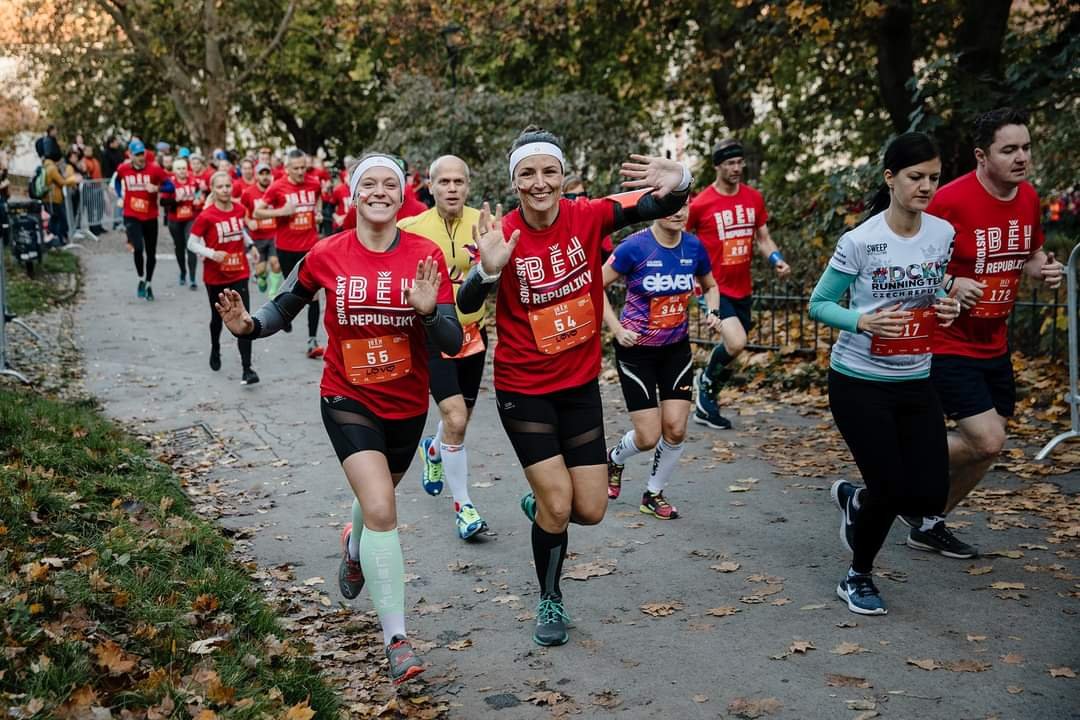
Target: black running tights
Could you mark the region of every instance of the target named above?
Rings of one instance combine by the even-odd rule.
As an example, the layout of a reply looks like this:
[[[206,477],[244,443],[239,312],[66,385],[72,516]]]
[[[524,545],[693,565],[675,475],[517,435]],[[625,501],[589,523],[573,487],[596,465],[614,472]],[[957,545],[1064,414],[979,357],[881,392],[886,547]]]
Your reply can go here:
[[[218,298],[219,293],[226,289],[235,290],[240,296],[246,310],[250,310],[250,305],[248,289],[248,280],[246,279],[230,284],[222,285],[205,285],[209,300],[211,313],[210,327],[211,349],[220,353],[220,337],[223,327],[223,322],[214,305]],[[243,369],[251,368],[252,339],[238,338],[237,343],[241,358]]]

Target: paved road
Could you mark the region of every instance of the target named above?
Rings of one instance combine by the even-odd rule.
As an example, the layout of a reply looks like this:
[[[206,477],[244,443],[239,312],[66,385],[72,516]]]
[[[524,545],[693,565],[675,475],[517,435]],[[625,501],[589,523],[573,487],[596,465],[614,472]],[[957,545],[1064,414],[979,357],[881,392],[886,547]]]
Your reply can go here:
[[[884,619],[852,616],[834,595],[835,582],[846,566],[827,489],[834,477],[810,479],[775,475],[756,448],[780,432],[816,434],[823,417],[803,417],[788,408],[739,418],[736,431],[720,434],[692,426],[684,466],[668,492],[684,517],[664,524],[637,513],[636,499],[647,471],[645,456],[628,464],[628,488],[599,527],[571,529],[571,565],[594,562],[615,568],[611,575],[563,583],[568,609],[576,621],[569,646],[550,650],[534,647],[527,615],[537,601],[527,525],[517,505],[526,484],[497,420],[488,377],[468,436],[474,499],[494,533],[466,546],[454,536],[450,498],[430,498],[420,490],[416,463],[399,489],[399,514],[408,569],[407,603],[450,603],[444,611],[408,617],[412,634],[437,645],[426,654],[433,671],[457,678],[444,688],[456,718],[542,718],[564,711],[523,702],[540,688],[558,692],[574,701],[586,717],[604,713],[605,696],[617,698],[612,714],[626,718],[733,718],[732,701],[774,698],[773,716],[787,718],[855,718],[868,708],[892,718],[1080,718],[1080,679],[1052,678],[1048,668],[1067,666],[1080,673],[1077,542],[1048,545],[1044,521],[1032,514],[1028,527],[989,530],[987,514],[971,513],[963,537],[987,549],[1025,548],[1021,559],[996,557],[970,562],[940,559],[903,548],[901,528],[895,528],[881,558],[887,576],[878,579],[892,612]],[[225,342],[221,372],[208,370],[207,297],[175,285],[175,261],[160,258],[153,305],[136,298],[130,259],[112,237],[86,254],[85,297],[76,316],[88,387],[113,417],[159,432],[205,422],[220,434],[241,462],[216,474],[250,490],[261,527],[251,539],[253,553],[262,566],[292,563],[299,578],[336,575],[338,533],[351,499],[317,414],[319,363],[304,358],[302,331],[255,343],[255,365],[264,382],[242,388],[238,354]],[[625,430],[618,387],[605,385],[609,442]],[[1059,500],[1076,506],[1080,472],[1051,478],[1069,493]],[[980,662],[927,671],[906,663],[908,658]],[[828,686],[827,673],[864,677],[871,687]],[[672,615],[656,618],[641,611],[643,603],[677,603]],[[988,587],[994,581],[1025,583],[1013,600]],[[991,488],[1022,488],[1018,478],[997,474],[989,482]],[[815,649],[782,657],[797,640],[810,641]],[[726,574],[709,568],[729,560],[740,569]],[[732,616],[708,616],[707,609],[737,607]],[[718,436],[735,461],[714,455]],[[994,567],[989,575],[967,575],[971,565]],[[465,637],[473,646],[456,652],[445,647]],[[842,643],[856,643],[863,652],[836,654]],[[232,526],[254,524],[250,516],[222,520]],[[371,608],[365,595],[354,603],[360,611]],[[728,489],[748,477],[746,493]],[[470,564],[461,571],[447,569],[454,562]]]

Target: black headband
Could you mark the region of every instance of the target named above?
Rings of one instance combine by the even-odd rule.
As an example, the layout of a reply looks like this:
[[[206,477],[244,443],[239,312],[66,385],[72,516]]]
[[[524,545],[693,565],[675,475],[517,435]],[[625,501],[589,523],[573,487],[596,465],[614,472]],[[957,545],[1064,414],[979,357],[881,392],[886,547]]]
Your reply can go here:
[[[720,165],[723,162],[730,159],[744,156],[743,147],[737,143],[732,143],[718,148],[713,151],[712,158],[714,166]]]

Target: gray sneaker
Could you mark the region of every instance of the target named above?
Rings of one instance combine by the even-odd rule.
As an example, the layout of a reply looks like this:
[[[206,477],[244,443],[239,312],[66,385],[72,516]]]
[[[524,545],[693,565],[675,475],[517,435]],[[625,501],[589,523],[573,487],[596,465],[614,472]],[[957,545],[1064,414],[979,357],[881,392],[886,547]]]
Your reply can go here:
[[[392,642],[384,649],[389,665],[390,677],[395,685],[399,685],[420,674],[424,671],[423,661],[414,651],[407,637],[401,635],[397,635],[392,638]]]
[[[555,646],[564,644],[568,641],[567,624],[570,619],[566,612],[561,598],[552,597],[542,599],[538,605],[537,612],[536,628],[534,634],[534,642],[542,646]]]

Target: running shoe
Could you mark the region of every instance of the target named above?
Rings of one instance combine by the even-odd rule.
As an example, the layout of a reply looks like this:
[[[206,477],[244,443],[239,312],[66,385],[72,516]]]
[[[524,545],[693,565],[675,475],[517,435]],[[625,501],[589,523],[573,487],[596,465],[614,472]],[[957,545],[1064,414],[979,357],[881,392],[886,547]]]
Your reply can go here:
[[[536,500],[534,494],[530,492],[521,497],[520,506],[523,512],[530,522],[535,522],[536,510]]]
[[[864,615],[882,615],[887,614],[887,609],[870,575],[866,574],[847,575],[837,586],[837,594],[839,598],[847,602],[848,607],[851,612]]]
[[[533,638],[535,643],[542,646],[556,646],[565,644],[568,640],[567,625],[570,619],[566,612],[561,598],[553,596],[541,599],[536,610],[537,619]]]
[[[640,512],[651,515],[661,520],[677,519],[679,516],[677,509],[665,500],[662,492],[655,494],[645,491],[642,497],[641,503],[639,507]]]
[[[436,460],[431,457],[430,452],[431,445],[434,441],[434,436],[429,436],[422,439],[419,446],[419,450],[423,463],[422,475],[421,480],[424,491],[431,496],[438,496],[442,492],[444,485],[444,468],[441,460]]]
[[[413,649],[408,639],[402,635],[397,635],[392,638],[391,644],[387,645],[385,651],[389,666],[390,677],[395,685],[399,685],[420,674],[424,671],[423,662]]]
[[[142,298],[146,298],[146,284],[144,280],[140,280],[137,287],[137,297]]]
[[[148,282],[145,287],[145,296],[147,301],[154,301],[154,296],[151,285]]]
[[[976,548],[958,539],[948,528],[943,520],[937,522],[930,530],[924,531],[918,528],[911,528],[906,543],[911,548],[938,553],[946,557],[958,559],[968,559],[977,557],[979,553]]]
[[[308,341],[306,354],[308,358],[314,359],[318,359],[322,357],[324,353],[324,349],[318,342],[316,338],[312,337]]]
[[[702,414],[707,415],[719,414],[719,407],[716,400],[715,393],[711,380],[707,377],[705,369],[700,369],[695,379],[696,395],[696,402],[695,406]]]
[[[251,385],[259,383],[260,379],[256,372],[251,368],[247,368],[243,370],[241,385]]]
[[[349,554],[348,547],[350,537],[353,526],[351,522],[345,525],[340,536],[342,552],[342,559],[339,565],[338,575],[339,589],[343,597],[347,599],[353,599],[357,597],[363,588],[365,580],[360,562],[352,560]]]
[[[710,414],[705,413],[699,408],[695,408],[693,418],[696,423],[717,429],[725,430],[732,428],[732,423],[723,416],[718,413]]]
[[[291,333],[292,331],[292,326],[291,322],[287,321],[282,328],[283,332],[287,333]]]
[[[180,273],[179,276],[179,281],[178,283],[181,288],[187,284],[186,274],[184,273]]]
[[[859,491],[858,487],[848,481],[838,480],[832,484],[830,492],[832,498],[841,512],[840,527],[840,536],[842,544],[848,551],[853,553],[854,537],[854,526],[857,510],[854,504],[854,499]]]
[[[610,449],[607,454],[608,484],[608,495],[609,499],[617,499],[621,493],[622,475],[625,466],[615,463],[612,458],[612,452]]]
[[[257,287],[260,293],[265,293],[267,289],[268,283],[267,278],[265,274],[261,274],[256,276],[256,281]]]
[[[193,278],[190,283],[189,288],[192,292],[197,290],[197,286],[196,282]]]
[[[210,369],[216,372],[220,370],[221,366],[221,362],[220,353],[218,349],[212,349],[210,354],[209,363]]]
[[[922,525],[923,518],[919,516],[914,516],[898,515],[897,519],[901,521],[906,526],[913,529],[919,529]]]
[[[472,504],[465,504],[460,507],[456,514],[456,524],[458,535],[461,540],[468,540],[480,532],[487,528],[487,524],[479,514]]]

